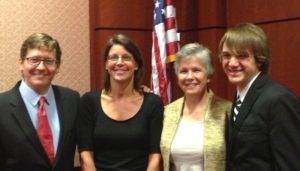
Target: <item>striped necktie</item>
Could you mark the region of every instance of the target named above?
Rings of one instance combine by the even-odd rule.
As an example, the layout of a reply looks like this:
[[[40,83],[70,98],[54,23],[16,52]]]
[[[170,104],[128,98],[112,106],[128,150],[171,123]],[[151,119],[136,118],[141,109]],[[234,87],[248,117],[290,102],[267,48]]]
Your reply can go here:
[[[237,116],[239,111],[242,104],[242,103],[239,96],[238,96],[236,100],[236,102],[234,108],[234,112],[233,121],[236,121]]]

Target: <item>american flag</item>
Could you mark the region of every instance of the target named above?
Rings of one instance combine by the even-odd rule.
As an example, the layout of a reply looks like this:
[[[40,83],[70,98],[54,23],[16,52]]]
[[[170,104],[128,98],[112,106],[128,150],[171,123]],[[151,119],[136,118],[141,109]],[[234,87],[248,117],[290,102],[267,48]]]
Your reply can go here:
[[[152,67],[151,86],[155,94],[160,95],[165,105],[166,104],[170,103],[171,99],[171,82],[170,78],[172,70],[168,69],[167,63],[173,62],[176,57],[175,55],[178,49],[177,25],[176,22],[176,10],[173,4],[172,0],[154,0],[154,21],[153,30],[152,61]]]

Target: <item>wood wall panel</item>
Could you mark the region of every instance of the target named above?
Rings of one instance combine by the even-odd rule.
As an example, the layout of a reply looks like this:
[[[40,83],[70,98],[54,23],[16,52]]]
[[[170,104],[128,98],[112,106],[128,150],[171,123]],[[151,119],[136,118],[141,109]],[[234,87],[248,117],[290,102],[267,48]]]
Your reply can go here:
[[[175,4],[177,12],[177,16],[178,26],[179,30],[184,31],[188,31],[208,29],[216,27],[225,27],[226,16],[225,9],[226,5],[225,0],[211,0],[207,1],[203,0],[175,0]]]
[[[96,2],[95,7],[96,12],[96,16],[95,20],[97,28],[127,28],[148,29],[152,29],[153,11],[153,1],[137,0],[101,0]]]
[[[271,51],[271,57],[270,74],[271,78],[277,81],[286,86],[294,92],[300,97],[300,53],[299,49],[300,45],[300,20],[296,20],[294,21],[284,22],[262,25],[263,28],[266,32],[269,38],[270,45]]]
[[[193,29],[197,29],[198,27],[198,15],[199,11],[198,8],[199,0],[175,0],[175,4],[176,10],[177,19],[178,29],[182,31],[187,30]]]
[[[223,27],[223,29],[226,25],[226,1],[224,0],[199,0],[198,11],[198,21],[197,21],[199,29],[200,28],[204,28]]]
[[[103,78],[102,74],[103,72],[103,59],[103,48],[109,36],[110,36],[116,33],[123,33],[134,39],[139,46],[142,54],[144,58],[145,70],[142,84],[149,85],[151,70],[151,52],[152,40],[151,35],[153,15],[153,1],[148,1],[132,0],[130,4],[126,4],[124,0],[110,0],[94,1],[94,15],[94,26],[90,32],[94,32],[94,42],[95,46],[94,53],[95,55],[93,60],[91,73],[93,78],[92,89],[97,89],[101,87]],[[217,0],[206,1],[192,0],[174,0],[175,6],[177,10],[177,22],[181,38],[180,44],[183,45],[192,42],[199,42],[210,48],[214,48],[213,53],[216,54],[216,43],[219,39],[217,32],[220,32],[216,28],[224,27],[222,31],[225,29],[224,24],[224,9],[223,11],[225,0],[221,3]],[[213,89],[217,88],[216,93],[226,96],[227,90],[223,84],[219,84],[220,80],[224,80],[224,75],[221,75],[222,79],[219,79],[217,75],[213,78],[218,80],[212,82],[212,87]],[[182,93],[178,87],[175,74],[172,75],[173,95],[173,99],[176,99],[182,96]],[[221,72],[220,68],[216,68],[216,72]]]
[[[300,96],[300,82],[296,75],[300,74],[297,66],[300,62],[298,47],[300,43],[299,27],[300,13],[300,0],[291,0],[287,1],[283,0],[255,0],[251,1],[243,0],[232,0],[228,1],[224,0],[174,0],[177,11],[177,19],[178,29],[181,35],[180,45],[193,42],[198,42],[210,48],[213,54],[213,61],[215,68],[215,73],[211,85],[212,89],[219,95],[228,99],[232,99],[235,89],[233,85],[229,84],[220,64],[217,57],[217,50],[219,41],[228,27],[241,22],[252,22],[261,26],[266,32],[269,37],[272,55],[270,76],[285,85]],[[103,64],[102,60],[103,48],[109,36],[118,33],[123,33],[134,39],[138,45],[144,59],[145,71],[142,83],[148,85],[151,72],[151,50],[152,40],[151,36],[153,19],[153,1],[135,0],[128,1],[124,0],[91,0],[94,4],[94,19],[91,20],[91,36],[94,32],[94,55],[91,66],[92,84],[92,89],[98,89],[102,84],[102,71]],[[177,85],[176,77],[173,73],[173,90],[174,100],[183,95]],[[288,70],[283,67],[289,66]]]
[[[252,1],[244,0],[231,0],[227,2],[227,6],[228,10],[227,17],[228,25],[230,26],[236,23],[244,22],[248,22],[261,23],[287,19],[298,18],[300,17],[300,1],[298,0],[250,0]]]

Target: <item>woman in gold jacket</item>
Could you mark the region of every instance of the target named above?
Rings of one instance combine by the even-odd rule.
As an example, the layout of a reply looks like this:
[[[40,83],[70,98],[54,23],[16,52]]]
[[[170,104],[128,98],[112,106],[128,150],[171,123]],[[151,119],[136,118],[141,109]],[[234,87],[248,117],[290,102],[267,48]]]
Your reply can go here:
[[[203,171],[225,171],[225,124],[231,109],[231,103],[215,95],[208,87],[213,71],[213,67],[211,63],[211,54],[209,49],[197,43],[192,43],[184,46],[181,49],[176,55],[176,60],[174,65],[178,80],[178,84],[184,93],[184,97],[181,98],[166,106],[164,114],[164,122],[161,140],[161,151],[163,159],[163,171],[180,171],[184,170]]]

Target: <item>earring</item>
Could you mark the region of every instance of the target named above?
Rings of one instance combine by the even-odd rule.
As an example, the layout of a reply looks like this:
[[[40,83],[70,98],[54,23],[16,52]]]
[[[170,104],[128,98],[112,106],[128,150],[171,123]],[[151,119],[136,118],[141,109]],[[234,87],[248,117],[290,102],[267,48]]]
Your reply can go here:
[[[206,87],[208,93],[210,89],[209,87],[210,79],[207,79],[207,84]]]

